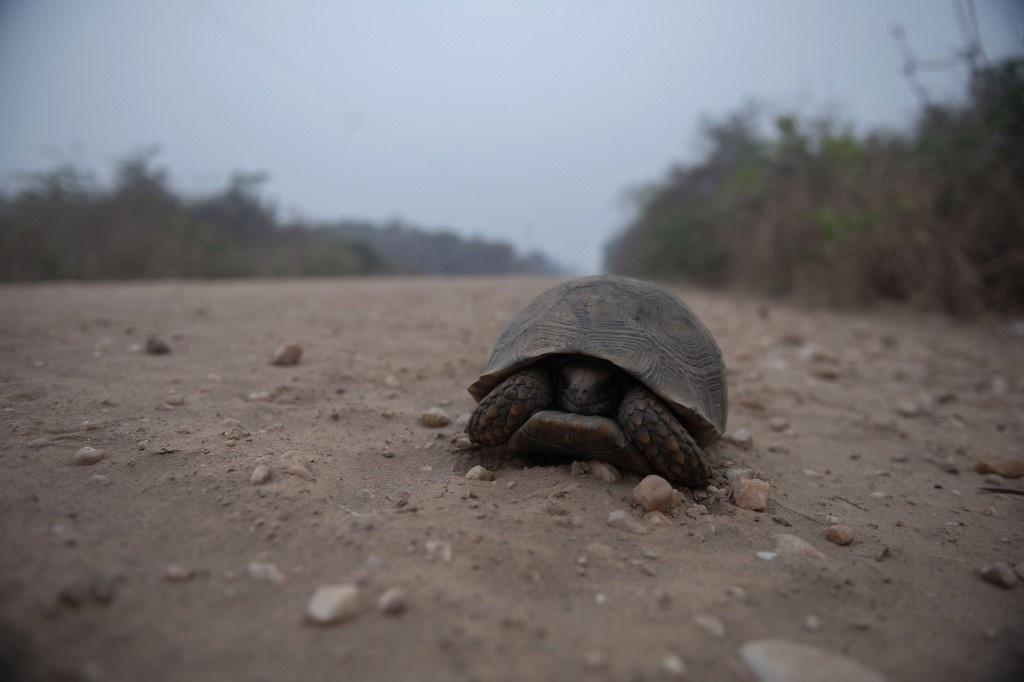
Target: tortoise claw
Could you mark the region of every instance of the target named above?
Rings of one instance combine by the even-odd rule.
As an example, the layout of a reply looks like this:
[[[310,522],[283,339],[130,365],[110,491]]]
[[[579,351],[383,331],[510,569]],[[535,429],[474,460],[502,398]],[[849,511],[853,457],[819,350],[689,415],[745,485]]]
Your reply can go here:
[[[689,487],[705,487],[710,479],[710,466],[705,454],[667,406],[647,389],[641,386],[635,386],[626,393],[619,408],[617,420],[629,440],[646,455],[655,469],[668,480]]]
[[[530,367],[509,377],[491,391],[478,405],[474,411],[467,427],[467,433],[473,442],[487,446],[494,446],[503,444],[536,412],[549,406],[554,398],[550,378],[546,371],[538,367]]]

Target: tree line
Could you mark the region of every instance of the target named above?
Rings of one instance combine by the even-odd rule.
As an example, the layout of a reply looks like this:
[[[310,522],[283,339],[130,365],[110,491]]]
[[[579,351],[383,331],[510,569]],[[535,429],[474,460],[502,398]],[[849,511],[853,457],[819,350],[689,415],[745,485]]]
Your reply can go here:
[[[172,190],[166,171],[156,166],[152,149],[119,161],[112,182],[105,185],[84,169],[65,164],[34,175],[17,192],[0,192],[0,281],[67,279],[203,278],[355,275],[382,273],[431,274],[554,273],[559,266],[539,254],[521,255],[504,242],[463,238],[450,231],[437,232],[399,223],[384,225],[354,221],[322,222],[283,220],[261,194],[265,173],[236,173],[223,189],[205,196],[189,197]]]
[[[1012,59],[973,70],[966,105],[925,104],[911,129],[903,133],[872,131],[859,134],[830,120],[780,116],[767,132],[757,109],[749,107],[703,126],[707,152],[695,163],[673,167],[663,178],[634,192],[637,213],[629,225],[606,246],[605,263],[609,271],[651,277],[685,279],[712,286],[735,286],[770,295],[793,295],[818,304],[860,306],[882,301],[898,301],[961,315],[986,310],[1018,310],[1024,307],[1024,59]]]

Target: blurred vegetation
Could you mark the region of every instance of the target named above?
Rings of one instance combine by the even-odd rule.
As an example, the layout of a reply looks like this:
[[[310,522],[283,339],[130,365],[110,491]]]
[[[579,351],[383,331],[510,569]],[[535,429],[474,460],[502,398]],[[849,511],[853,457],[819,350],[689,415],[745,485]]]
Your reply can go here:
[[[236,173],[224,189],[212,195],[192,198],[180,196],[171,189],[165,171],[153,165],[155,151],[149,150],[119,162],[111,187],[102,186],[91,173],[67,164],[31,177],[25,187],[11,195],[0,194],[0,280],[190,278],[356,275],[386,272],[452,274],[556,271],[556,265],[537,255],[520,257],[509,244],[463,239],[450,232],[437,233],[406,226],[379,227],[365,222],[318,223],[281,220],[259,192],[267,176],[260,173]]]
[[[606,248],[606,267],[613,272],[663,278],[683,278],[713,286],[734,285],[769,295],[793,295],[814,303],[856,307],[882,301],[898,301],[957,314],[969,314],[984,310],[1020,310],[1024,304],[1024,60],[1017,59],[974,70],[966,106],[926,105],[910,132],[900,134],[877,132],[858,134],[829,120],[802,120],[792,115],[777,118],[773,133],[761,133],[756,109],[747,108],[723,120],[706,123],[707,152],[698,163],[673,168],[661,181],[636,191],[637,216]]]

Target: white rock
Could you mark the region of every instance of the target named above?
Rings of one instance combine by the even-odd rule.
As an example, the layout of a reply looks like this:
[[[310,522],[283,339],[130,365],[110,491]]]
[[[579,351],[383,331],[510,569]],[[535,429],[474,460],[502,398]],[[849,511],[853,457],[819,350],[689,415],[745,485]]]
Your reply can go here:
[[[253,470],[249,480],[250,484],[255,485],[261,485],[269,481],[272,477],[272,471],[266,464],[258,464]]]
[[[250,562],[247,567],[247,572],[250,577],[259,580],[263,580],[277,584],[285,582],[285,575],[273,563],[259,562]]]
[[[452,422],[451,417],[441,408],[437,407],[433,407],[422,413],[419,420],[421,425],[430,428],[439,428],[447,426]]]
[[[830,653],[809,645],[774,639],[767,639],[748,642],[739,648],[740,657],[761,682],[885,682],[883,676],[842,655]]]
[[[398,587],[392,587],[384,592],[380,597],[378,601],[378,607],[381,612],[386,615],[398,615],[404,612],[407,608],[407,598],[404,590]]]
[[[816,632],[820,630],[821,626],[820,618],[814,614],[809,614],[805,620],[805,627],[808,631],[812,632]]]
[[[465,478],[469,480],[484,481],[493,481],[495,477],[493,472],[492,472],[481,465],[476,465],[469,470],[465,475]]]
[[[776,542],[775,553],[782,554],[797,555],[811,557],[817,559],[826,559],[825,555],[808,542],[792,534],[780,533],[773,536]]]
[[[351,619],[359,613],[361,606],[360,594],[358,588],[352,584],[320,586],[312,595],[307,605],[306,614],[307,619],[312,623],[320,625],[329,625]]]
[[[726,633],[726,629],[725,625],[721,620],[714,616],[709,614],[699,614],[694,617],[694,622],[709,635],[716,638],[723,638]]]
[[[685,663],[679,655],[669,654],[663,657],[660,666],[661,670],[670,678],[679,679],[685,678],[687,670]]]
[[[734,431],[728,436],[728,440],[737,446],[743,449],[750,449],[753,444],[753,439],[751,431],[747,428],[743,427]]]
[[[607,520],[607,525],[614,528],[637,534],[644,534],[648,533],[648,529],[645,525],[629,516],[624,510],[616,510],[609,513]]]
[[[166,567],[164,574],[164,578],[170,582],[186,582],[192,578],[195,574],[194,570],[182,566],[178,564],[171,564]]]
[[[107,457],[105,451],[101,449],[97,449],[89,446],[84,446],[75,452],[72,459],[73,465],[85,466],[95,464]]]
[[[621,480],[621,475],[616,467],[608,463],[601,461],[590,461],[590,472],[599,479],[607,483],[614,483]]]

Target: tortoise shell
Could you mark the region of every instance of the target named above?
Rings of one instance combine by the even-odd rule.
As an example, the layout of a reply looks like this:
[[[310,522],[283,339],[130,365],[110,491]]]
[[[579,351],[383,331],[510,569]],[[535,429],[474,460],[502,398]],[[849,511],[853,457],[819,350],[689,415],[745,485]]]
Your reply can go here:
[[[593,276],[566,281],[540,294],[508,323],[496,342],[483,374],[467,389],[478,403],[507,376],[550,355],[582,355],[607,360],[640,382],[669,405],[697,442],[703,446],[715,441],[726,429],[727,395],[724,360],[713,336],[688,306],[663,287],[637,279],[615,276]]]

